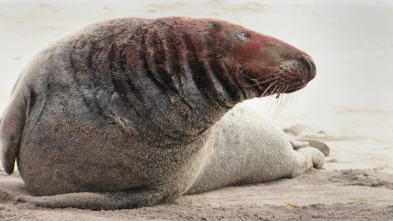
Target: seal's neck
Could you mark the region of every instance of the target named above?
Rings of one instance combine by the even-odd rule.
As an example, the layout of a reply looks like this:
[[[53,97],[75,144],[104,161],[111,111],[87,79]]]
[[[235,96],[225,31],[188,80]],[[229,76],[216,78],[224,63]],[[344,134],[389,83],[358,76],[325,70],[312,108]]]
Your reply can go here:
[[[117,116],[125,126],[130,133],[137,133],[145,141],[155,143],[159,146],[174,146],[193,141],[199,137],[224,115],[232,107],[245,99],[246,94],[236,83],[237,70],[232,67],[230,60],[223,57],[206,57],[209,47],[198,39],[188,34],[179,35],[174,26],[143,26],[126,33],[117,33],[111,45],[111,52],[104,56],[112,60],[109,67],[113,81],[108,83],[113,90],[110,102],[117,103],[112,115]]]
[[[176,30],[176,25],[144,25],[131,29],[126,25],[115,25],[112,33],[96,31],[97,35],[103,33],[110,36],[99,37],[92,39],[79,39],[72,55],[74,69],[78,72],[76,76],[89,93],[85,98],[90,103],[96,104],[100,112],[119,126],[125,132],[153,146],[168,147],[180,146],[194,141],[199,138],[233,106],[248,97],[245,91],[238,84],[238,70],[233,68],[232,61],[224,56],[208,56],[209,46],[200,39]],[[106,41],[97,41],[93,39],[106,39]],[[81,56],[85,54],[90,56]]]
[[[173,26],[157,28],[153,26],[148,28],[144,27],[135,29],[133,36],[121,50],[121,56],[125,63],[123,69],[126,81],[118,82],[119,86],[115,90],[120,94],[120,98],[127,107],[132,109],[129,120],[135,122],[142,122],[135,125],[143,125],[143,129],[135,128],[136,132],[141,129],[141,133],[149,136],[144,138],[153,142],[166,140],[164,147],[193,141],[206,131],[230,109],[236,104],[247,98],[246,92],[236,83],[238,70],[232,67],[231,61],[224,57],[207,57],[209,48],[198,39],[188,34],[180,35],[176,34]]]

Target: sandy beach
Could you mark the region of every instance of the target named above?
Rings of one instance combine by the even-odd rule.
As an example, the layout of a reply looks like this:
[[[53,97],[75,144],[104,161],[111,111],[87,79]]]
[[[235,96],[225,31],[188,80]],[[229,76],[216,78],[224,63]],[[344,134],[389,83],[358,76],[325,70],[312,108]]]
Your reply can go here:
[[[327,143],[332,148],[323,169],[310,171],[293,179],[283,179],[272,182],[252,185],[229,187],[201,194],[180,197],[175,203],[137,209],[110,211],[94,211],[69,208],[63,209],[51,209],[41,208],[25,203],[16,204],[13,196],[26,193],[23,182],[17,172],[7,176],[4,171],[0,170],[0,220],[267,220],[393,220],[393,98],[393,68],[393,29],[391,23],[393,19],[393,5],[387,1],[377,1],[372,4],[366,1],[300,1],[296,3],[267,1],[240,2],[230,1],[208,1],[197,3],[190,1],[164,2],[147,0],[142,3],[135,1],[36,1],[0,1],[0,97],[0,113],[5,109],[13,86],[20,72],[34,55],[51,43],[90,24],[113,18],[126,17],[138,17],[151,18],[172,16],[203,17],[218,18],[242,25],[250,29],[279,38],[310,54],[314,59],[318,70],[316,78],[302,91],[279,98],[271,97],[251,100],[246,102],[261,113],[272,118],[282,129],[291,129],[295,136],[315,138]]]

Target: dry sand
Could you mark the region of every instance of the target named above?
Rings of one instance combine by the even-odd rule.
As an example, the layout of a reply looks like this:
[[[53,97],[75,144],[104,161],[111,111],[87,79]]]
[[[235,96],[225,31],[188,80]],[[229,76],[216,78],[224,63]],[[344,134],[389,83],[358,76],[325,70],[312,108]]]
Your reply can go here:
[[[20,71],[30,58],[49,43],[89,24],[116,17],[144,17],[148,18],[171,16],[213,17],[227,20],[279,38],[305,51],[315,58],[318,70],[317,77],[306,88],[296,95],[279,100],[272,98],[251,100],[249,105],[274,118],[284,128],[292,128],[296,135],[318,138],[331,146],[331,154],[322,170],[312,170],[296,178],[254,185],[230,187],[197,195],[183,196],[172,204],[130,210],[110,211],[95,211],[72,209],[46,209],[23,203],[15,204],[12,196],[25,193],[24,185],[17,173],[8,176],[0,170],[0,220],[393,220],[393,104],[391,83],[393,79],[393,29],[391,25],[393,18],[393,6],[385,1],[378,1],[372,5],[366,1],[333,1],[321,1],[317,4],[305,1],[300,4],[280,4],[273,1],[256,3],[229,3],[224,0],[198,4],[185,1],[174,3],[163,3],[146,0],[142,4],[135,1],[113,3],[92,1],[80,3],[73,1],[66,3],[8,1],[0,2],[0,77],[0,111],[4,110],[12,87]],[[287,103],[283,108],[279,103]]]

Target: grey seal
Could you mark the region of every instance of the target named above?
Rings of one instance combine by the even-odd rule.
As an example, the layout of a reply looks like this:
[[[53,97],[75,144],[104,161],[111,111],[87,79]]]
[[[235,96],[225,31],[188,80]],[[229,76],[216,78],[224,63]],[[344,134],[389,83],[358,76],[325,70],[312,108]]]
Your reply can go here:
[[[315,64],[309,55],[279,40],[221,20],[172,17],[155,19],[126,18],[111,20],[90,26],[57,42],[38,54],[22,72],[13,90],[10,103],[3,115],[0,127],[1,159],[4,169],[9,174],[13,172],[15,159],[28,191],[35,196],[18,196],[17,201],[29,202],[41,207],[72,207],[88,209],[116,209],[149,206],[172,201],[184,194],[200,193],[229,185],[265,182],[284,177],[294,177],[313,167],[321,168],[324,161],[324,153],[306,144],[295,150],[293,143],[282,131],[254,111],[239,103],[245,100],[274,94],[289,93],[303,88],[316,74]]]

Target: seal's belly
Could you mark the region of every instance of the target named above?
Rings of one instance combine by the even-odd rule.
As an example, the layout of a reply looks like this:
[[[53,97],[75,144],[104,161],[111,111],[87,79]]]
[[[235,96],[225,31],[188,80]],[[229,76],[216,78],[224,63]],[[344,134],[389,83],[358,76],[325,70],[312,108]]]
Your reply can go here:
[[[200,149],[186,146],[179,149],[167,149],[151,147],[141,143],[131,134],[126,133],[117,125],[112,123],[102,116],[92,113],[86,106],[81,103],[78,108],[69,107],[70,103],[65,102],[64,104],[54,103],[54,99],[47,99],[44,110],[40,108],[43,104],[37,103],[26,123],[21,142],[18,158],[18,165],[20,172],[30,191],[38,195],[50,195],[71,192],[99,192],[120,190],[158,185],[162,183],[173,182],[177,179],[189,179],[189,174],[184,174],[185,168],[196,166],[195,162],[200,155],[196,153]],[[49,179],[53,181],[50,185],[44,181]],[[181,171],[183,177],[177,177]]]

